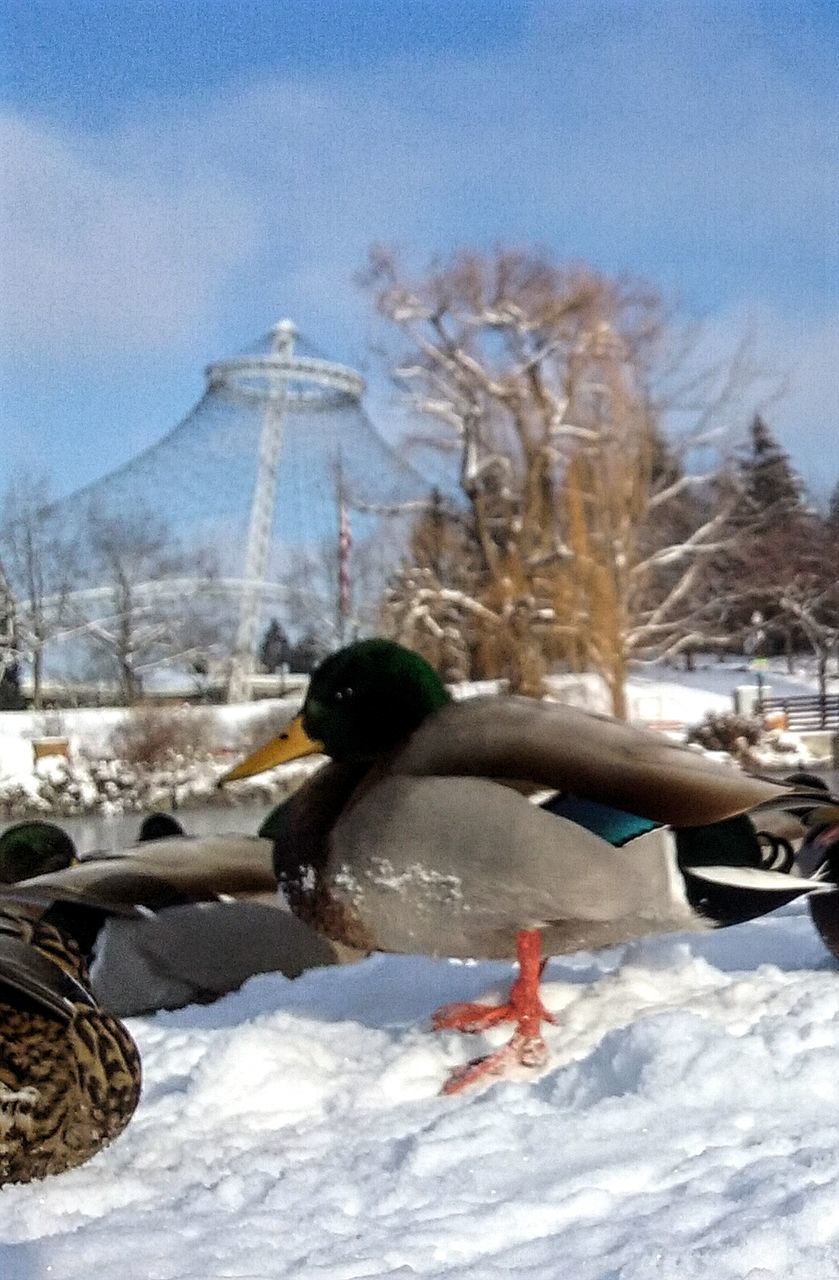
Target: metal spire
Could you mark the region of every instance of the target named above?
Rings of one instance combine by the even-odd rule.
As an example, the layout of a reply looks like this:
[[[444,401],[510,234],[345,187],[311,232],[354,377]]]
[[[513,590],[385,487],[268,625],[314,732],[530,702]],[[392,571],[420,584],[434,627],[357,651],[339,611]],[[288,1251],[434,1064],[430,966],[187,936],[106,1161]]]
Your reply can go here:
[[[294,348],[299,333],[292,321],[285,319],[274,326],[268,354],[218,362],[207,369],[210,387],[232,386],[238,393],[264,404],[256,477],[251,505],[244,569],[245,584],[241,598],[239,620],[228,688],[228,702],[247,700],[254,666],[262,588],[268,576],[272,539],[278,476],[286,412],[295,408],[313,408],[332,401],[360,400],[364,387],[363,379],[348,367],[323,360],[296,356]]]

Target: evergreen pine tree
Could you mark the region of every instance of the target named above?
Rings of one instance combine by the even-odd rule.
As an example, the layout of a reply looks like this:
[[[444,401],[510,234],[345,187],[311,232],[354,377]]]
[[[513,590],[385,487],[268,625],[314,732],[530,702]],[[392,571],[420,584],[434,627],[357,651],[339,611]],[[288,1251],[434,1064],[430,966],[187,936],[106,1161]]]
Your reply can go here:
[[[326,655],[326,648],[314,630],[310,628],[303,635],[290,649],[290,669],[296,673],[310,674]]]
[[[0,711],[11,710],[20,710],[25,708],[26,702],[20,686],[20,671],[17,660],[13,660],[5,666],[0,666]]]
[[[273,674],[280,668],[282,664],[290,661],[290,645],[288,637],[284,629],[276,617],[270,620],[262,640],[259,652],[259,659],[263,670],[269,674]]]
[[[832,492],[829,500],[827,518],[827,525],[830,532],[839,539],[839,482],[837,482]]]
[[[757,633],[751,618],[761,615],[760,657],[784,652],[792,670],[793,655],[807,645],[799,614],[788,603],[807,574],[818,532],[818,520],[807,503],[803,483],[767,423],[757,414],[749,427],[748,442],[737,460],[737,479],[742,496],[733,522],[737,536],[731,561],[726,593],[731,601],[727,611],[732,633],[738,635],[747,647],[756,643]]]
[[[753,522],[756,516],[760,525],[771,525],[780,519],[803,514],[805,509],[802,499],[803,485],[793,467],[788,454],[783,450],[765,420],[758,414],[754,418],[749,429],[749,442],[739,459],[739,474],[744,493],[743,521]]]

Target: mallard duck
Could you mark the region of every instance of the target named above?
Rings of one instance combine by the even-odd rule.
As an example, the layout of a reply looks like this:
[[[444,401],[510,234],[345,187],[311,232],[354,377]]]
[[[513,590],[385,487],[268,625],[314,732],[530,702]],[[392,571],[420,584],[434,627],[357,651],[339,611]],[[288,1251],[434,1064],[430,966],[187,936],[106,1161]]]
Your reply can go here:
[[[39,820],[26,820],[7,828],[0,837],[0,885],[11,884],[31,876],[60,870],[74,863],[77,859],[76,848],[71,838],[55,824]]]
[[[140,828],[141,843],[117,853],[92,855],[78,862],[70,839],[53,824],[23,824],[0,837],[0,872],[4,864],[6,841],[15,843],[14,870],[26,870],[30,877],[0,888],[0,897],[41,910],[45,919],[73,933],[89,962],[92,991],[100,1005],[111,1013],[126,1016],[212,1000],[235,989],[254,974],[279,970],[291,978],[312,967],[350,958],[291,914],[277,891],[270,841],[253,836],[230,834],[196,838],[185,835],[177,822],[166,815],[152,815]],[[68,864],[35,876],[40,867],[55,867],[59,848]],[[38,844],[25,848],[32,826],[37,826]]]
[[[141,1072],[138,1051],[123,1023],[100,1008],[91,992],[86,965],[72,936],[56,925],[28,916],[27,909],[0,902],[0,1184],[31,1181],[84,1163],[117,1136],[130,1120],[140,1096]]]
[[[150,842],[166,838],[186,835],[184,829],[178,820],[168,813],[156,811],[148,815],[142,820],[138,834],[138,843]]]
[[[509,1046],[457,1073],[444,1090],[451,1093],[513,1064],[538,1065],[547,1057],[539,1026],[548,1016],[538,995],[542,945],[552,954],[616,943],[652,933],[745,920],[806,892],[826,889],[791,875],[786,841],[758,835],[754,820],[764,811],[813,805],[815,793],[743,774],[654,734],[566,706],[520,697],[482,697],[454,703],[434,670],[419,656],[388,640],[365,640],[334,653],[314,672],[301,714],[280,735],[226,774],[226,784],[303,755],[321,751],[331,759],[262,826],[274,843],[275,871],[295,913],[330,938],[358,948],[472,957],[518,956],[520,970],[506,1006],[456,1005],[439,1011],[434,1025],[475,1031],[508,1019],[517,1025]],[[555,792],[540,806],[521,794],[522,782]],[[766,860],[786,870],[765,870]]]

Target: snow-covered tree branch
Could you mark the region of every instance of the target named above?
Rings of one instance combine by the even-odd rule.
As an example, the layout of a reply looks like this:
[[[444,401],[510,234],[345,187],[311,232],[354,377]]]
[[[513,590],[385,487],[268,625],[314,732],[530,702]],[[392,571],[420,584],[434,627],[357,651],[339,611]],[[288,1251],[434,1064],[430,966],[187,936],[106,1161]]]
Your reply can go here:
[[[729,546],[731,501],[709,456],[736,411],[749,357],[746,344],[728,361],[697,369],[691,344],[671,337],[664,311],[651,290],[580,267],[564,270],[542,255],[501,250],[487,256],[462,252],[418,280],[406,280],[395,254],[376,249],[366,279],[378,309],[401,339],[392,364],[394,377],[415,410],[436,423],[441,456],[458,459],[451,481],[467,511],[457,526],[440,506],[418,519],[415,562],[404,565],[388,605],[404,634],[415,635],[419,623],[436,640],[460,627],[473,671],[489,660],[515,684],[514,667],[526,685],[553,658],[599,669],[610,686],[615,711],[622,715],[625,668],[629,653],[675,652],[696,642],[705,629],[718,635],[710,605],[714,568]],[[671,439],[668,414],[678,410],[680,430]]]

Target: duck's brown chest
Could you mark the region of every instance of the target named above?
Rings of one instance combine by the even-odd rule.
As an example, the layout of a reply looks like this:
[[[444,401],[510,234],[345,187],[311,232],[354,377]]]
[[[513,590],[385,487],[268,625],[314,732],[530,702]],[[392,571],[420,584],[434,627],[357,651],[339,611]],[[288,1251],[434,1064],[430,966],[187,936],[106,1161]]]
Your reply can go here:
[[[365,953],[375,949],[375,942],[371,933],[351,905],[334,894],[325,873],[305,866],[298,869],[296,874],[283,877],[280,884],[291,909],[299,919],[323,936],[354,951]]]

